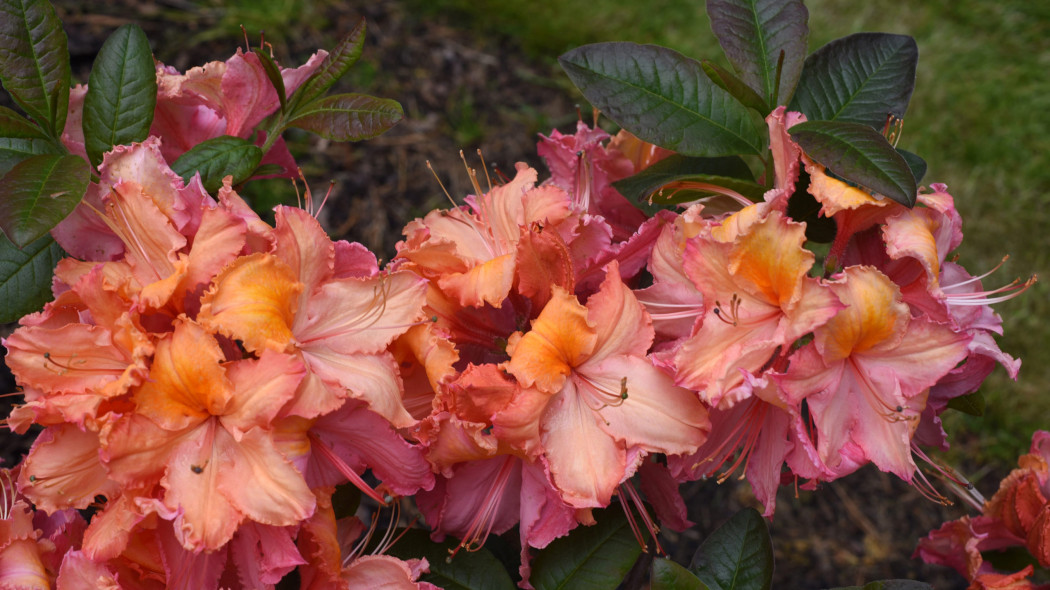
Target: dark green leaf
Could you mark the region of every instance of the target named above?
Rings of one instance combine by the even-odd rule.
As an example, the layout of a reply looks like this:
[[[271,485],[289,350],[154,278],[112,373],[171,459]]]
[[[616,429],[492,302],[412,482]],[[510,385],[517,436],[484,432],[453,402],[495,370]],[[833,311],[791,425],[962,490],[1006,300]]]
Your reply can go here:
[[[220,136],[198,144],[178,158],[170,167],[188,183],[196,172],[200,173],[203,185],[208,192],[214,192],[221,188],[224,176],[231,175],[233,184],[238,184],[249,178],[263,157],[261,149],[247,140],[230,136]]]
[[[48,234],[20,249],[0,233],[0,323],[8,323],[16,321],[22,316],[37,311],[52,298],[51,290],[53,270],[57,263],[64,255],[62,250]]]
[[[83,125],[86,151],[92,164],[97,166],[102,160],[102,155],[116,145],[123,145],[145,140],[148,136],[157,100],[156,72],[148,38],[142,29],[132,23],[120,27],[109,36],[103,45],[93,65],[84,102]]]
[[[756,510],[748,508],[738,512],[708,537],[694,555],[689,569],[712,590],[768,590],[771,586],[773,570],[773,549],[766,522]]]
[[[0,137],[13,138],[35,138],[46,139],[48,136],[37,126],[14,111],[5,107],[0,106]]]
[[[587,45],[571,50],[560,57],[559,61],[569,77],[591,103],[612,120],[644,140],[688,156],[707,157],[761,153],[763,141],[748,109],[709,79],[698,62],[669,49],[651,45],[618,42]]]
[[[653,560],[651,579],[651,590],[710,590],[703,582],[688,570],[672,560],[661,558],[657,558]]]
[[[338,43],[322,62],[316,73],[304,84],[296,94],[300,95],[305,102],[322,95],[338,81],[358,60],[362,55],[366,28],[365,22],[362,18],[356,27]]]
[[[932,586],[926,583],[909,580],[885,580],[867,583],[863,586],[837,587],[829,590],[933,590]]]
[[[641,548],[634,536],[622,510],[606,509],[594,513],[597,522],[594,526],[579,526],[567,536],[554,540],[533,559],[530,581],[537,590],[574,589],[586,589],[603,590],[617,587],[641,553]]]
[[[714,63],[707,60],[702,60],[701,65],[706,75],[716,84],[735,98],[745,106],[758,112],[764,116],[772,110],[767,102],[752,89],[735,75]]]
[[[947,407],[964,413],[970,415],[979,417],[984,415],[986,407],[986,401],[983,394],[979,391],[953,398],[948,401]]]
[[[63,153],[50,139],[30,138],[16,138],[0,137],[0,175],[5,174],[15,165],[31,156],[45,154],[59,154]]]
[[[51,4],[46,0],[0,0],[0,81],[18,105],[54,138],[58,138],[63,130],[67,114],[71,76],[66,36]]]
[[[921,183],[922,178],[924,177],[927,171],[927,164],[925,160],[913,152],[897,148],[897,152],[904,158],[912,172],[917,184]]]
[[[859,33],[830,42],[807,58],[789,109],[804,112],[810,121],[831,120],[860,123],[881,130],[890,114],[898,119],[904,117],[914,87],[918,50],[915,41],[910,36],[881,33]]]
[[[358,141],[375,137],[386,131],[402,119],[403,115],[402,107],[397,101],[359,94],[341,94],[327,97],[312,103],[293,119],[288,125],[302,128],[335,141]]]
[[[793,140],[797,142],[806,154],[827,168],[836,175],[910,207],[915,203],[917,191],[915,179],[906,161],[881,134],[864,124],[834,121],[810,121],[793,126],[789,131]]]
[[[820,243],[829,243],[833,241],[837,232],[837,223],[833,218],[825,217],[820,214],[822,206],[808,190],[810,178],[805,169],[799,171],[799,178],[795,185],[795,189],[788,201],[787,212],[790,218],[796,221],[806,223],[805,237],[809,241]]]
[[[279,68],[271,56],[265,50],[256,47],[253,51],[259,60],[278,97],[282,110],[285,109],[287,101],[285,85]]]
[[[432,542],[426,531],[419,529],[410,529],[387,551],[389,555],[403,559],[418,558],[426,558],[430,566],[430,573],[424,575],[420,580],[432,583],[446,590],[513,590],[515,586],[502,564],[484,547],[474,551],[461,550],[453,558],[449,559],[450,551],[460,543],[450,538],[441,543]]]
[[[90,167],[81,157],[70,155],[45,154],[33,156],[13,166],[0,180],[2,194],[0,200],[0,227],[9,239],[18,247],[24,247],[44,235],[71,212],[85,195],[90,177]]]
[[[980,553],[984,561],[992,565],[996,570],[1005,571],[1018,571],[1032,565],[1036,578],[1050,579],[1050,569],[1041,567],[1035,557],[1023,547],[1016,546],[998,550],[988,550]]]
[[[672,182],[685,181],[709,184],[723,187],[739,193],[752,200],[760,199],[765,191],[764,187],[754,182],[750,169],[742,159],[736,156],[730,156],[714,158],[699,158],[673,155],[656,163],[635,175],[613,183],[614,187],[622,194],[633,202],[646,209],[650,202],[657,205],[663,205],[684,202],[677,194],[653,195],[654,191]],[[690,200],[716,193],[702,190],[689,190]]]
[[[712,29],[730,62],[746,84],[761,96],[767,104],[774,105],[784,101],[790,96],[799,78],[807,52],[808,30],[808,12],[801,0],[707,0],[707,12],[710,17]],[[779,82],[778,86],[778,63],[781,59]]]

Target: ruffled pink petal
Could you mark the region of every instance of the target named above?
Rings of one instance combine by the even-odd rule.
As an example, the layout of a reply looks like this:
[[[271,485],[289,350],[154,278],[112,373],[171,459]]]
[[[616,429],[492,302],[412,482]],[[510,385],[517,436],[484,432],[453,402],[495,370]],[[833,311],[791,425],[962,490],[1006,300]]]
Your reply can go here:
[[[299,357],[266,350],[256,359],[241,360],[226,365],[226,373],[233,389],[233,393],[221,419],[222,424],[235,438],[239,438],[244,432],[254,427],[268,428],[276,417],[284,404],[292,399],[306,371]]]
[[[39,509],[50,513],[69,508],[84,509],[94,501],[95,496],[117,497],[119,486],[109,479],[107,471],[99,460],[99,436],[93,432],[85,432],[72,425],[61,425],[47,428],[37,438],[30,452],[23,461],[19,477],[19,488]]]
[[[79,550],[66,552],[56,580],[56,590],[82,590],[90,588],[100,590],[123,590],[115,574],[106,564],[95,561]]]
[[[599,426],[599,417],[587,403],[584,397],[576,392],[574,384],[570,381],[552,400],[541,423],[541,435],[553,482],[566,502],[576,508],[602,507],[607,506],[616,487],[626,477],[627,469],[625,444],[616,441]],[[585,447],[589,452],[583,453],[578,451]]]
[[[387,348],[391,342],[423,317],[423,306],[427,283],[415,273],[400,271],[374,278],[360,279],[335,279],[326,283],[309,298],[306,314],[297,315],[293,331],[297,341],[304,350],[321,345],[333,351],[345,354],[376,354]]]
[[[574,377],[578,397],[590,396],[586,402],[602,420],[600,428],[629,447],[639,447],[647,451],[674,454],[692,453],[703,443],[710,428],[707,410],[694,392],[675,386],[672,379],[655,367],[645,357],[629,356],[608,357],[595,365],[591,361],[578,368],[579,377]],[[599,386],[606,391],[597,392]],[[625,391],[626,398],[621,397]]]
[[[229,561],[227,568],[236,568],[238,580],[245,588],[263,588],[277,583],[298,566],[306,563],[293,541],[296,527],[278,527],[262,525],[254,522],[246,522],[235,534],[229,545]]]
[[[416,423],[402,403],[402,387],[396,362],[390,352],[373,355],[341,353],[320,345],[314,345],[303,351],[303,358],[310,368],[311,372],[327,385],[325,398],[337,393],[338,398],[349,397],[366,402],[371,410],[381,415],[398,428],[408,427]],[[316,397],[313,404],[322,403],[326,408],[331,405],[322,397]]]
[[[365,555],[354,560],[343,570],[342,579],[347,583],[349,588],[366,588],[380,590],[420,590],[421,585],[414,581],[416,576],[406,562],[390,556],[382,555]]]
[[[353,469],[360,472],[368,467],[388,487],[399,495],[408,496],[421,489],[430,489],[435,481],[429,465],[424,458],[420,447],[409,443],[394,431],[390,423],[355,400],[348,400],[339,410],[321,417],[312,426],[310,434],[341,458]],[[322,485],[337,485],[345,481],[345,477],[330,466],[315,473],[323,474],[322,479],[309,481],[311,487]]]
[[[274,232],[275,242],[273,254],[290,268],[298,281],[304,284],[303,297],[309,297],[319,285],[333,275],[335,248],[331,240],[321,227],[318,221],[305,210],[295,207],[280,206],[275,209],[276,226]]]

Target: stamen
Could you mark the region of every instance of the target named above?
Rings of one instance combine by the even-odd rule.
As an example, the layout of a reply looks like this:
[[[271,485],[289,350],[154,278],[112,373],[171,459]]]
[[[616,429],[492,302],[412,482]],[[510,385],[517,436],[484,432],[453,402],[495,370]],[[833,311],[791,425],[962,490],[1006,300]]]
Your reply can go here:
[[[10,516],[14,504],[16,500],[16,490],[14,482],[9,469],[0,469],[0,503],[0,520],[7,520]]]
[[[673,199],[678,192],[689,189],[714,193],[720,195],[731,198],[743,207],[753,205],[754,203],[741,194],[731,189],[714,184],[690,181],[680,181],[664,187],[649,196],[649,203],[653,205],[653,198],[657,195],[668,200]],[[702,201],[702,198],[697,200],[678,204],[680,206],[686,206]],[[664,190],[670,187],[671,193],[665,197]]]
[[[325,459],[350,481],[354,485],[366,495],[373,499],[383,506],[387,505],[385,499],[374,490],[330,448],[313,433],[307,433],[308,438],[311,443],[311,448],[319,451],[319,456]]]
[[[507,455],[487,493],[459,545],[453,549],[448,551],[450,555],[445,559],[448,564],[462,548],[470,552],[479,550],[485,543],[494,525],[495,518],[502,501],[504,491],[508,483],[514,464],[514,456]]]
[[[600,383],[581,373],[576,373],[576,376],[583,382],[590,386],[591,389],[598,394],[597,407],[591,404],[590,396],[586,397],[585,402],[591,410],[598,412],[606,407],[616,407],[622,405],[628,398],[627,376],[620,378],[618,385],[618,389],[614,389],[609,385]]]
[[[738,326],[739,322],[739,310],[742,300],[737,293],[733,293],[730,301],[728,313],[722,309],[722,304],[716,300],[713,312],[718,319],[731,326]]]
[[[465,158],[463,150],[459,150],[459,154],[467,173],[469,179],[475,191],[475,193],[479,198],[484,194],[478,181],[476,170],[470,167]]]
[[[439,177],[436,172],[433,168],[429,160],[426,161],[426,166],[434,176],[446,197],[455,209],[459,207],[459,206],[454,200]]]
[[[573,197],[574,204],[576,204],[581,212],[586,213],[590,210],[593,179],[593,171],[587,154],[580,150],[577,154],[577,164]]]
[[[631,508],[632,505],[638,511],[643,524],[653,541],[657,553],[666,556],[666,552],[661,545],[658,538],[659,529],[648,512],[640,496],[631,481],[627,480],[619,485],[617,489],[620,499],[620,504],[625,513],[630,527],[643,552],[648,552],[648,547],[645,538]]]
[[[493,187],[491,179],[489,175],[487,167],[483,157],[482,150],[479,148],[476,150],[480,160],[481,160],[482,168],[485,172],[486,181],[490,192]]]
[[[1037,275],[1033,275],[1022,284],[1018,278],[1006,285],[994,290],[978,292],[966,294],[947,294],[946,300],[949,305],[966,306],[980,306],[1003,302],[1014,298],[1023,293],[1037,283]],[[1007,293],[998,297],[987,297],[998,293]]]

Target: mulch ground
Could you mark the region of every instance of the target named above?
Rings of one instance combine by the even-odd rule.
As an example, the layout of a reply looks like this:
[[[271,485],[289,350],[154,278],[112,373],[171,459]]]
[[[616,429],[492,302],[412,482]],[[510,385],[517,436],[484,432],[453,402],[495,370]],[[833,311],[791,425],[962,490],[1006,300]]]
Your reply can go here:
[[[367,20],[368,32],[363,68],[368,72],[366,88],[344,88],[399,100],[407,115],[393,130],[373,140],[355,144],[330,143],[315,137],[292,137],[291,144],[315,192],[323,192],[334,181],[331,194],[320,218],[333,237],[359,241],[388,260],[405,222],[448,203],[427,163],[439,174],[453,198],[472,193],[459,150],[478,168],[478,147],[490,165],[512,172],[516,161],[525,161],[544,170],[535,152],[536,135],[556,127],[571,133],[578,113],[568,84],[551,65],[527,61],[510,42],[473,33],[437,19],[421,20],[401,1],[363,2],[356,0],[323,10],[327,34],[308,30],[283,36],[277,50],[290,66],[299,64],[317,47],[332,47],[337,32],[349,32],[362,16]],[[910,559],[917,540],[945,520],[963,516],[965,508],[936,505],[893,476],[869,468],[812,492],[782,488],[772,529],[777,562],[774,588],[821,588],[855,585],[878,579],[907,578],[931,582],[937,589],[966,588],[966,584],[952,571]],[[230,37],[187,48],[186,40],[214,25],[214,16],[194,16],[184,1],[78,3],[63,1],[57,4],[69,35],[76,76],[85,81],[94,54],[109,33],[124,22],[136,22],[151,36],[158,58],[182,70],[212,59],[225,59],[244,40]],[[740,507],[757,505],[747,485],[734,479],[720,485],[710,480],[681,486],[696,527],[682,534],[668,534],[665,547],[678,562],[687,563],[701,540]],[[1,450],[5,464],[16,462],[32,441],[32,432],[28,437],[4,436]],[[0,378],[0,393],[16,390],[6,366]],[[980,485],[988,495],[997,477],[988,476]]]

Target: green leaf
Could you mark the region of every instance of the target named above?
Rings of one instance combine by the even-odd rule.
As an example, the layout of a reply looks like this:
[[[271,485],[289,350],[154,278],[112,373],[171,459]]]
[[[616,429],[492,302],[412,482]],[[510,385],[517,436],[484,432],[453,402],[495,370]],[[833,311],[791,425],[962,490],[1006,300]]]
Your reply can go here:
[[[180,156],[171,166],[174,171],[188,183],[196,172],[200,173],[203,185],[208,192],[214,192],[222,187],[223,178],[228,175],[232,175],[234,186],[249,178],[263,157],[261,149],[247,140],[231,136],[220,136],[202,142]]]
[[[46,235],[20,249],[0,233],[0,323],[11,323],[25,315],[40,310],[52,297],[51,289],[53,270],[64,253],[50,235]]]
[[[592,526],[579,526],[567,536],[554,540],[533,559],[530,581],[537,590],[574,589],[586,589],[603,590],[617,587],[642,552],[641,548],[634,536],[622,510],[606,509],[594,513],[597,523]]]
[[[870,127],[862,124],[836,121],[810,121],[793,126],[789,131],[793,140],[797,142],[806,154],[840,177],[910,207],[914,205],[917,193],[917,186],[913,173],[904,159],[883,136]]]
[[[904,158],[912,172],[916,182],[918,185],[927,172],[927,164],[925,160],[913,152],[897,148],[897,152]]]
[[[980,417],[984,415],[986,407],[986,401],[983,394],[979,391],[953,398],[948,401],[947,407],[964,413],[970,415]]]
[[[728,59],[745,83],[762,97],[767,104],[774,105],[784,101],[790,96],[800,76],[807,51],[808,31],[808,12],[801,0],[707,0],[707,10],[713,30]],[[778,63],[784,53],[778,82]]]
[[[140,27],[127,23],[114,31],[104,43],[92,67],[83,109],[83,128],[86,150],[92,164],[96,166],[101,163],[103,154],[116,145],[123,145],[145,140],[148,136],[157,101],[157,85],[154,61],[147,36]]]
[[[653,561],[651,577],[651,590],[710,590],[704,583],[687,569],[670,559],[657,558]]]
[[[10,169],[20,162],[34,155],[51,154],[60,154],[64,153],[49,139],[31,138],[18,138],[0,137],[0,175],[6,174]]]
[[[880,33],[859,33],[830,42],[807,58],[797,87],[788,110],[802,111],[810,121],[830,120],[860,123],[881,130],[886,123],[888,115],[903,119],[914,87],[918,50],[915,40],[909,36]]]
[[[682,156],[676,154],[661,160],[637,174],[613,183],[614,187],[629,200],[636,203],[645,210],[648,206],[651,198],[653,203],[663,205],[683,202],[674,195],[653,195],[654,191],[672,182],[683,181],[690,181],[715,185],[733,190],[752,200],[760,199],[765,191],[764,187],[754,182],[750,169],[744,161],[737,156],[730,156],[714,158],[701,158]],[[690,190],[690,195],[695,199],[698,193]],[[700,191],[704,194],[716,194],[709,191]]]
[[[909,580],[885,580],[867,583],[863,586],[839,587],[828,590],[932,590],[933,588],[930,584]]]
[[[58,138],[63,130],[67,114],[71,76],[66,34],[51,4],[46,0],[0,0],[0,82],[20,107],[54,138]]]
[[[642,139],[687,156],[711,157],[741,154],[759,154],[763,149],[763,141],[749,110],[706,76],[699,62],[664,47],[618,42],[587,45],[571,50],[560,57],[559,61],[569,77],[591,103],[618,124]]]
[[[48,137],[40,128],[14,111],[8,108],[0,106],[0,137],[13,138],[34,138],[47,139]]]
[[[755,509],[748,508],[738,512],[708,537],[694,555],[689,569],[712,590],[768,590],[771,586],[774,563],[772,544],[765,521]]]
[[[285,85],[279,68],[271,56],[267,52],[260,48],[254,48],[253,52],[259,60],[278,97],[282,111],[286,108],[287,101]]]
[[[305,101],[309,101],[323,94],[337,82],[358,60],[362,54],[363,50],[366,28],[363,17],[354,29],[340,41],[322,62],[316,73],[308,79],[296,93]]]
[[[735,98],[745,106],[758,112],[764,116],[771,111],[770,105],[749,86],[732,73],[727,70],[708,60],[702,60],[701,65],[705,74],[716,84]]]
[[[360,94],[341,94],[327,97],[312,103],[292,120],[289,125],[305,129],[333,141],[357,141],[375,137],[388,130],[403,118],[403,109],[397,101]]]
[[[0,180],[2,194],[0,200],[0,226],[8,239],[18,247],[23,247],[43,236],[72,211],[84,196],[90,177],[90,169],[86,161],[77,156],[46,154],[33,156],[13,166]]]
[[[513,590],[515,585],[501,563],[484,546],[475,551],[462,550],[449,560],[450,553],[460,542],[451,538],[441,543],[431,541],[426,531],[419,529],[408,529],[386,553],[392,556],[404,559],[425,557],[430,564],[430,572],[421,577],[421,581],[432,583],[446,590]]]

